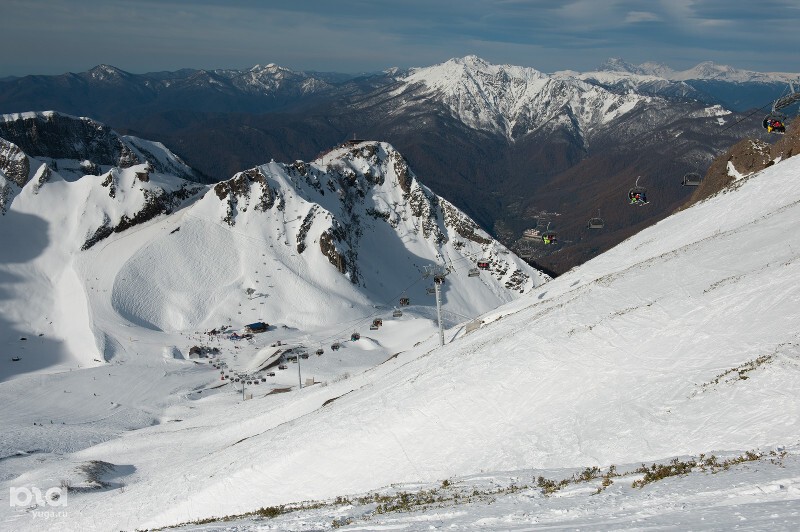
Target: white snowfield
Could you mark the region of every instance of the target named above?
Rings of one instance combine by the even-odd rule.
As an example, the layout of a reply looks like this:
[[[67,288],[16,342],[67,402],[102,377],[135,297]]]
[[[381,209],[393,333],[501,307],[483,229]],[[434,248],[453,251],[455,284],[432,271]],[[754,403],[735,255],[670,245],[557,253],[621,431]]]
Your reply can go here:
[[[253,400],[241,401],[209,366],[172,358],[190,333],[160,314],[151,294],[125,312],[103,291],[104,308],[86,294],[88,321],[124,347],[107,347],[115,356],[91,369],[23,375],[1,383],[0,528],[12,530],[132,530],[245,513],[264,507],[392,489],[440,487],[446,478],[465,489],[513,483],[532,485],[534,476],[561,479],[590,466],[621,466],[713,453],[735,457],[748,450],[789,450],[783,460],[745,463],[714,474],[697,472],[630,489],[631,476],[593,497],[598,484],[576,485],[547,498],[536,488],[500,497],[495,505],[483,500],[419,512],[373,515],[356,504],[284,515],[274,521],[249,519],[197,528],[313,530],[333,527],[332,514],[353,520],[345,529],[422,529],[431,526],[476,529],[587,528],[597,530],[632,528],[796,530],[800,524],[800,284],[800,158],[794,157],[736,182],[735,188],[661,221],[593,260],[482,316],[483,326],[467,334],[463,323],[448,330],[443,348],[428,321],[406,314],[332,353],[326,342],[344,329],[338,324],[272,331],[261,337],[324,346],[324,355],[300,361],[302,373],[324,375],[326,382],[267,396],[275,386],[249,387]],[[213,237],[212,225],[192,229],[188,210],[177,234],[171,217],[110,241],[95,263],[99,289],[113,293],[122,275],[141,279],[159,263],[153,242],[187,232],[189,242],[201,248]],[[66,507],[13,507],[3,501],[14,487],[47,488],[64,484],[72,485]],[[245,366],[273,348],[216,339],[229,365]],[[275,377],[288,387],[297,381],[296,364]],[[179,292],[161,286],[169,307],[178,308]],[[167,330],[139,316],[154,316],[177,329]],[[223,271],[242,267],[221,262],[206,269]],[[125,301],[135,301],[136,283],[130,284]],[[33,260],[20,254],[17,263]]]

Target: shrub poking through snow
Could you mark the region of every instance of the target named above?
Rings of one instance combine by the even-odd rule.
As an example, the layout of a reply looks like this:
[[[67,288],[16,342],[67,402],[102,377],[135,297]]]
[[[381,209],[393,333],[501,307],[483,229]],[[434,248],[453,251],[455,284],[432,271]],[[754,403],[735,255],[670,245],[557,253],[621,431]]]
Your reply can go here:
[[[741,455],[720,461],[715,455],[708,456],[701,454],[697,460],[691,459],[684,461],[675,458],[667,464],[652,464],[648,467],[644,464],[634,472],[645,475],[640,479],[633,482],[632,486],[641,488],[650,483],[670,477],[689,474],[697,467],[704,472],[716,473],[721,470],[728,470],[731,466],[747,462],[756,461],[764,457],[765,453],[753,451],[748,451]],[[769,456],[780,457],[775,451],[770,451]]]

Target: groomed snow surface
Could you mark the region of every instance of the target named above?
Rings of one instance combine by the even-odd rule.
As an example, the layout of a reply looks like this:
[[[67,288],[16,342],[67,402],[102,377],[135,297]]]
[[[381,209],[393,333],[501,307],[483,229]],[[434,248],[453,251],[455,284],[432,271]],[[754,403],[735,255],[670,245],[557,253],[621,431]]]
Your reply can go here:
[[[800,377],[800,234],[800,158],[791,158],[738,182],[734,189],[668,218],[595,259],[483,316],[481,328],[467,334],[462,324],[447,331],[444,348],[432,330],[410,331],[399,320],[370,342],[396,342],[398,355],[383,361],[369,358],[369,337],[338,351],[341,361],[363,356],[365,363],[337,376],[332,351],[300,361],[310,373],[318,369],[331,376],[326,383],[278,394],[256,393],[248,402],[233,393],[210,393],[220,376],[207,365],[176,359],[167,351],[158,359],[132,356],[88,369],[15,378],[0,385],[3,458],[0,462],[0,498],[18,486],[72,486],[66,507],[15,508],[0,501],[0,528],[11,530],[129,530],[170,525],[307,501],[325,501],[317,507],[266,519],[250,518],[189,528],[239,530],[398,529],[465,528],[474,530],[556,528],[600,530],[627,528],[796,530],[800,524]],[[742,457],[749,449],[765,455],[759,459],[671,477],[633,489],[639,464],[715,456],[721,461]],[[425,489],[443,497],[442,504],[377,514],[376,504],[356,499],[375,490],[381,495]],[[601,478],[569,484],[547,496],[537,477],[559,481],[596,466],[605,474],[613,464],[622,475],[602,491]],[[131,343],[165,344],[162,331],[120,319]],[[138,429],[149,411],[154,426]],[[161,367],[161,378],[152,378],[152,367]],[[236,349],[220,338],[227,353]]]

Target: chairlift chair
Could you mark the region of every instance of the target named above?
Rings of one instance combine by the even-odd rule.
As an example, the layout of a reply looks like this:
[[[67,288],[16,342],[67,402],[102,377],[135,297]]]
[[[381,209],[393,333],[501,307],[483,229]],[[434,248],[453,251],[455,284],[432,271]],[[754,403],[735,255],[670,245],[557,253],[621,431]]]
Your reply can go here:
[[[407,297],[401,297],[399,301],[400,306],[406,306],[410,305],[410,299]]]
[[[600,212],[598,208],[598,216],[589,219],[587,223],[587,228],[592,229],[600,229],[604,228],[604,220],[600,216]]]
[[[684,175],[683,179],[682,186],[699,186],[702,180],[702,176],[698,173],[694,172],[691,172]]]
[[[360,339],[360,334],[357,332],[355,332],[351,334],[351,341],[356,341]]]
[[[795,91],[792,83],[790,81],[789,86],[789,92],[773,102],[771,111],[764,119],[762,125],[766,129],[771,133],[777,133],[781,134],[785,133],[785,129],[786,121],[788,117],[779,111],[800,101],[800,93]]]
[[[488,259],[482,259],[478,260],[476,265],[478,269],[488,270],[490,266],[490,260]]]
[[[403,314],[401,310],[397,309],[395,309],[392,314],[394,318],[401,317]]]
[[[426,292],[428,295],[432,295],[435,294],[435,288],[431,287],[427,287],[429,288],[426,288]]]
[[[468,277],[479,277],[480,275],[480,270],[477,268],[471,268],[468,273]]]
[[[639,180],[641,176],[638,176],[635,183],[635,186],[629,190],[629,196],[630,204],[640,206],[646,205],[648,202],[646,195],[647,190],[645,187],[639,186]]]
[[[558,234],[554,231],[549,229],[550,225],[550,221],[548,224],[547,229],[543,232],[541,236],[542,240],[545,245],[556,244],[558,239]]]
[[[763,119],[762,125],[768,132],[773,133],[781,134],[785,133],[785,125],[788,117],[784,114],[776,111],[772,111]]]

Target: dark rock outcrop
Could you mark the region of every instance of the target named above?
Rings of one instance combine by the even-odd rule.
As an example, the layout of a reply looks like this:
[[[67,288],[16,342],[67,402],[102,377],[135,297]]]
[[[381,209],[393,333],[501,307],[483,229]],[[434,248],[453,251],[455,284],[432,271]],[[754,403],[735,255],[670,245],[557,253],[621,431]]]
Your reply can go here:
[[[319,238],[321,252],[338,271],[343,274],[347,271],[347,266],[345,258],[337,251],[335,243],[335,237],[332,231],[325,231]]]
[[[144,206],[132,216],[122,215],[115,225],[106,214],[103,222],[92,235],[87,238],[80,249],[87,250],[113,233],[118,233],[130,228],[148,221],[162,214],[169,214],[184,201],[198,193],[203,187],[198,185],[184,184],[178,189],[171,191],[166,191],[160,188],[152,190],[146,189],[142,191],[145,199]],[[110,182],[110,191],[114,188],[113,177]]]
[[[128,149],[123,150],[124,144],[120,136],[108,127],[88,118],[80,118],[53,112],[25,113],[12,120],[0,121],[0,136],[15,143],[29,156],[59,159],[87,160],[97,165],[122,166],[121,162],[131,167],[132,152]]]
[[[19,187],[23,187],[28,179],[30,168],[30,164],[24,152],[17,145],[0,137],[0,169],[5,175],[8,178]]]

